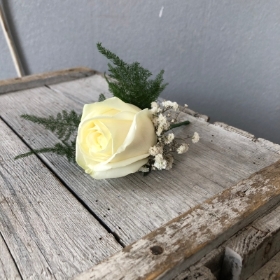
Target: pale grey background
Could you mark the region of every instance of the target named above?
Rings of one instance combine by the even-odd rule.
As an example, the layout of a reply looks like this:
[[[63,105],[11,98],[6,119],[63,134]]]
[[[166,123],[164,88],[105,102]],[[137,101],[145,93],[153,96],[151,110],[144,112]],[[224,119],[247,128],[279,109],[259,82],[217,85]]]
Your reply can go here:
[[[221,121],[253,133],[258,137],[262,137],[280,144],[279,122],[280,118],[280,0],[273,0],[152,0],[67,0],[62,1],[48,0],[2,0],[14,34],[25,68],[29,74],[80,66],[87,66],[103,72],[107,69],[107,61],[96,51],[96,44],[99,40],[107,47],[129,62],[138,61],[145,67],[156,73],[161,69],[165,70],[165,80],[170,83],[162,96],[187,104],[193,109],[210,116],[212,121]],[[0,36],[0,79],[10,78],[16,75],[1,31]]]

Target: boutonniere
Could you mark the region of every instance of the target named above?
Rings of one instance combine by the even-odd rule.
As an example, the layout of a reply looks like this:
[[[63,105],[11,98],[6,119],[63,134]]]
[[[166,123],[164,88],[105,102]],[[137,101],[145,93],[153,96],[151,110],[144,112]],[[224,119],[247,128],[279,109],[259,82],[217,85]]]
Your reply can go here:
[[[153,79],[151,79],[152,74],[149,70],[145,69],[137,62],[127,64],[115,54],[103,47],[101,43],[97,43],[97,47],[100,53],[107,57],[113,64],[108,64],[109,74],[104,74],[109,90],[114,97],[106,99],[102,92],[97,103],[85,104],[81,115],[73,111],[63,111],[55,116],[44,118],[31,115],[21,115],[25,119],[37,123],[56,134],[60,141],[52,147],[43,148],[19,155],[16,159],[39,153],[52,152],[66,157],[70,161],[74,161],[95,179],[118,178],[139,171],[146,175],[153,170],[168,170],[172,168],[174,153],[182,154],[188,151],[189,146],[188,139],[177,139],[173,131],[176,127],[189,124],[189,121],[177,122],[178,103],[169,101],[158,101],[158,97],[167,85],[163,80],[163,70]],[[199,135],[195,133],[190,138],[193,143],[199,142]]]

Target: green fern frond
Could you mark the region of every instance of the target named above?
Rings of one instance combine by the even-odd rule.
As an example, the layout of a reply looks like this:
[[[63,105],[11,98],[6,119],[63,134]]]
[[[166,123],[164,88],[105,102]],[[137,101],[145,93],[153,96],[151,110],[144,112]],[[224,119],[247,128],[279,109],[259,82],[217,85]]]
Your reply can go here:
[[[69,144],[65,142],[55,144],[54,147],[48,147],[31,151],[27,153],[21,154],[15,157],[15,159],[18,159],[26,157],[34,154],[43,153],[48,153],[50,152],[55,153],[59,155],[66,156],[69,162],[75,162],[75,141],[71,141],[71,143]]]
[[[101,43],[97,43],[97,47],[100,53],[113,62],[114,66],[110,63],[108,64],[109,74],[109,79],[105,73],[105,78],[108,84],[109,89],[112,94],[127,103],[133,104],[138,107],[142,109],[146,108],[150,108],[152,102],[155,101],[168,84],[163,82],[163,76],[164,72],[162,69],[153,81],[153,79],[148,79],[153,75],[149,70],[145,69],[137,62],[131,63],[133,64],[128,64],[121,59],[116,55],[107,49],[103,47]]]
[[[100,102],[106,100],[106,98],[104,94],[102,92],[99,96],[98,102]]]
[[[50,116],[47,118],[38,117],[33,115],[27,115],[27,114],[20,116],[23,118],[32,122],[37,123],[42,125],[47,129],[53,132],[57,135],[57,137],[63,141],[67,141],[74,132],[76,131],[79,124],[80,123],[81,115],[79,115],[74,111],[73,110],[69,112],[63,110],[62,113],[58,113],[56,117]]]

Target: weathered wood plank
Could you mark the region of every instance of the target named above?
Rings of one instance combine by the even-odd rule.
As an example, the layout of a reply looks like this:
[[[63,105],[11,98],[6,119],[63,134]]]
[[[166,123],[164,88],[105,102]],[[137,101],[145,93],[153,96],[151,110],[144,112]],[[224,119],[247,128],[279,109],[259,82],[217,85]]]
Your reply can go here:
[[[214,275],[220,279],[235,279],[234,274],[238,273],[237,278],[240,279],[246,279],[258,270],[262,266],[272,258],[276,253],[280,251],[280,206],[278,206],[253,222],[245,228],[244,228],[233,236],[227,241],[217,248],[212,251],[204,257],[196,264],[188,269],[192,270],[203,266],[209,268]]]
[[[173,279],[171,280],[215,280],[217,279],[207,267],[203,266],[199,267],[192,267],[191,269],[187,269],[187,270],[181,273]]]
[[[15,161],[14,157],[20,153],[28,151],[26,147],[13,132],[0,119],[0,132],[1,136],[0,147],[1,152],[0,159],[0,231],[18,268],[21,275],[24,279],[65,279],[83,271],[122,248],[115,240],[85,208],[76,199],[65,187],[35,156]]]
[[[222,243],[222,245],[217,248],[216,248],[199,260],[199,262],[189,268],[190,269],[192,269],[192,267],[197,268],[201,267],[199,266],[207,267],[217,279],[220,279],[220,272],[223,264],[223,260],[225,249],[224,245]]]
[[[38,74],[31,75],[19,78],[10,79],[6,80],[0,80],[0,95],[6,93],[42,86],[48,83],[48,85],[58,83],[72,80],[93,75],[98,73],[97,71],[86,68],[80,67],[82,68],[74,68],[63,70]]]
[[[240,271],[239,280],[246,279],[259,269],[261,267],[277,253],[280,251],[280,205],[278,207],[263,217],[253,222],[250,226],[243,230],[228,242],[224,245],[233,251],[242,259],[242,263]],[[230,266],[229,264],[227,265],[227,251],[225,254],[224,266]]]
[[[102,181],[94,180],[73,164],[69,164],[66,159],[48,154],[40,156],[48,165],[108,226],[115,233],[120,237],[121,242],[127,245],[200,203],[222,190],[235,184],[260,169],[280,159],[279,153],[249,138],[213,125],[194,117],[182,113],[180,117],[190,119],[193,124],[183,129],[177,129],[183,137],[196,131],[200,132],[201,140],[197,145],[193,145],[186,155],[176,157],[174,167],[171,171],[153,172],[149,177],[144,177],[140,174],[135,174],[122,178]],[[96,75],[69,83],[71,92],[66,82],[67,88],[51,90],[45,87],[4,95],[0,99],[0,108],[2,116],[21,136],[33,148],[39,148],[58,142],[57,138],[51,133],[38,126],[19,118],[19,114],[28,113],[43,116],[54,114],[64,109],[74,109],[81,112],[83,104],[96,101],[100,92],[107,94],[106,82],[102,76]]]
[[[268,262],[253,275],[249,278],[247,279],[250,280],[279,280],[280,278],[280,253],[278,253]]]
[[[0,279],[5,280],[15,279],[16,280],[22,279],[19,273],[15,263],[7,247],[0,233]],[[0,232],[1,234],[1,229]]]
[[[270,209],[275,205],[280,202],[280,160],[274,164],[260,171],[200,205],[185,213],[132,244],[128,246],[121,251],[100,264],[83,273],[75,278],[75,280],[98,279],[172,279],[187,267],[191,265],[220,244],[226,240],[236,232],[251,222],[257,217]]]

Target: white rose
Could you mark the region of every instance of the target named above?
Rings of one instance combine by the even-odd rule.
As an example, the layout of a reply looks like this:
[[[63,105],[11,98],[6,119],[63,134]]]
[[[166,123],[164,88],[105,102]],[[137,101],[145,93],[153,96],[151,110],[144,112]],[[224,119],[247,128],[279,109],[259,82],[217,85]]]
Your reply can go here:
[[[79,166],[80,166],[95,179],[115,178],[125,176],[131,173],[137,172],[143,165],[147,163],[149,154],[149,148],[155,145],[157,140],[155,132],[154,126],[151,120],[151,114],[148,109],[142,110],[135,106],[124,102],[117,98],[113,97],[104,101],[84,105],[81,121],[79,126],[76,144],[76,160]]]

